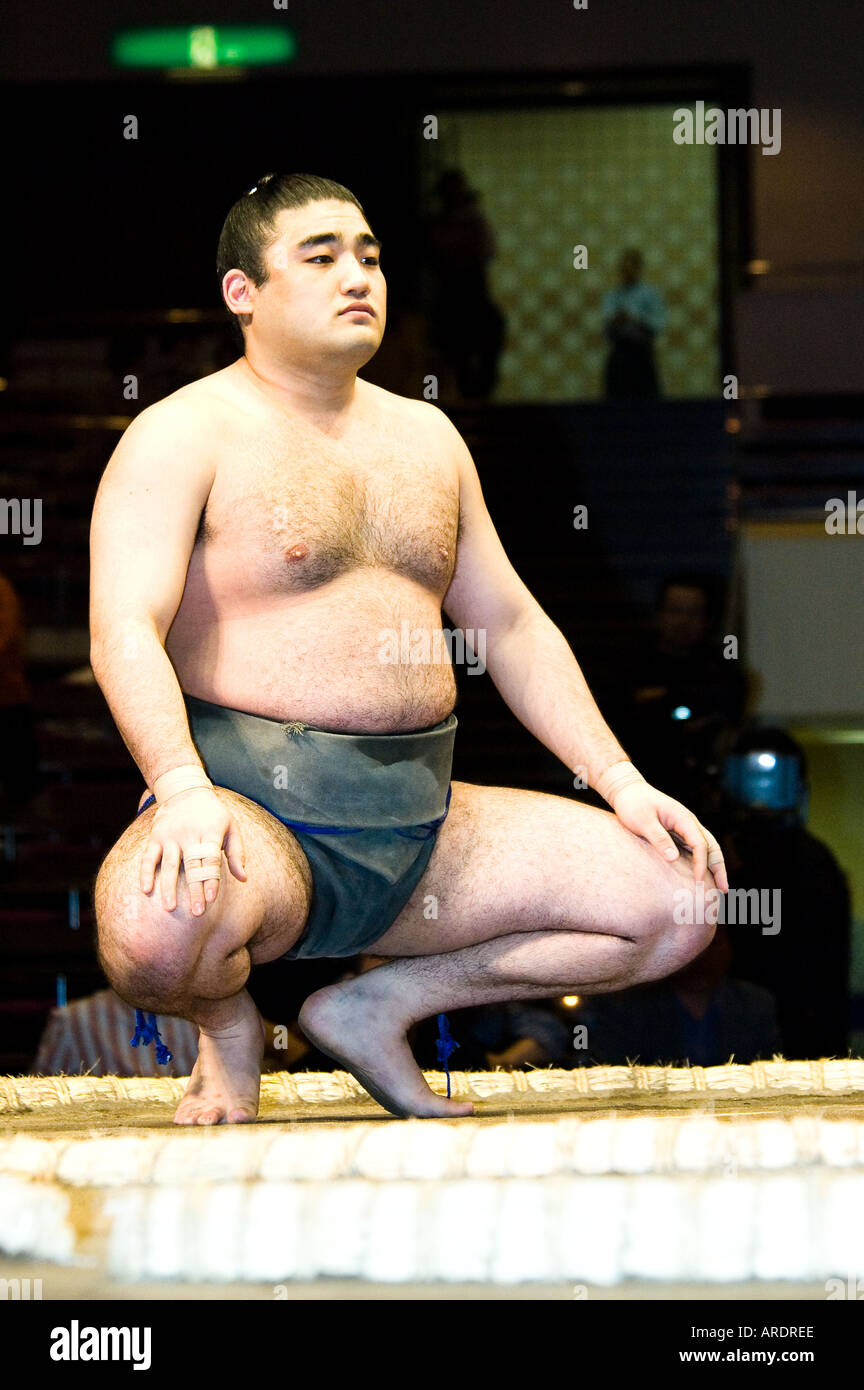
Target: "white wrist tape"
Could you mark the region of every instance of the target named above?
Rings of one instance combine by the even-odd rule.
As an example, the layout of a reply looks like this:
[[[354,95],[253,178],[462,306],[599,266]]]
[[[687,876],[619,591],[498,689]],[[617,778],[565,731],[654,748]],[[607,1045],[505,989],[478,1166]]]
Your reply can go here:
[[[152,789],[158,804],[162,804],[170,797],[185,791],[198,788],[208,788],[212,789],[213,785],[201,765],[184,765],[170,770],[155,779]]]
[[[621,790],[628,786],[647,782],[643,776],[629,760],[624,760],[610,766],[599,778],[596,784],[596,791],[614,808],[614,799]]]

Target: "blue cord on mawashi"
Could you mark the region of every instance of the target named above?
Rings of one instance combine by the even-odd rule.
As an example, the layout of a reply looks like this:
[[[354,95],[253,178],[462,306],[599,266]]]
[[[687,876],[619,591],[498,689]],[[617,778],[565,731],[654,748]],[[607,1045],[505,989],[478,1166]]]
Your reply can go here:
[[[155,1043],[157,1063],[164,1065],[173,1060],[173,1055],[161,1039],[155,1014],[146,1012],[136,1008],[135,1012],[136,1024],[134,1036],[130,1040],[130,1045],[137,1048],[141,1044],[148,1046],[151,1042]],[[141,815],[156,799],[152,792],[148,799],[137,809],[136,818]]]
[[[448,1062],[449,1056],[460,1046],[451,1036],[446,1015],[442,1013],[438,1015],[438,1024],[439,1034],[436,1044],[438,1062],[445,1069],[447,1084],[447,1097],[450,1098],[451,1092],[451,1080]]]
[[[145,1012],[136,1008],[135,1012],[136,1018],[135,1034],[130,1041],[130,1046],[137,1047],[141,1044],[148,1046],[151,1042],[155,1043],[157,1063],[164,1065],[168,1063],[173,1059],[173,1055],[161,1038],[155,1014]]]

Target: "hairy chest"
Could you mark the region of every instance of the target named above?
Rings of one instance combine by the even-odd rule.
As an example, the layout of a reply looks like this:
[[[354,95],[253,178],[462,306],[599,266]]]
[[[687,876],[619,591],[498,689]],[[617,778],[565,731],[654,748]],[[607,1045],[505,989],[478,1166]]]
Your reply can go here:
[[[332,441],[261,440],[222,462],[199,527],[198,545],[214,559],[231,557],[235,574],[254,589],[311,590],[353,570],[371,568],[402,575],[444,595],[455,567],[459,514],[458,480],[454,468],[417,443],[406,439],[385,438],[369,445],[340,446]]]

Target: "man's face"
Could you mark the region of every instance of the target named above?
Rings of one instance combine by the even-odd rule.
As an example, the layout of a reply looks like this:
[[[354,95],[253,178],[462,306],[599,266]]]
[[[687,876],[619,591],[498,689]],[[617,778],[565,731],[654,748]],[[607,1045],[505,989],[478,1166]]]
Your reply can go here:
[[[279,359],[311,364],[336,359],[356,371],[373,356],[382,339],[386,318],[386,283],[379,264],[380,246],[359,209],[354,204],[335,200],[313,202],[300,209],[282,209],[276,223],[277,237],[264,254],[270,278],[259,288],[246,281],[252,307],[252,320],[247,329],[247,350],[251,340]],[[361,304],[371,307],[371,312],[355,307]]]

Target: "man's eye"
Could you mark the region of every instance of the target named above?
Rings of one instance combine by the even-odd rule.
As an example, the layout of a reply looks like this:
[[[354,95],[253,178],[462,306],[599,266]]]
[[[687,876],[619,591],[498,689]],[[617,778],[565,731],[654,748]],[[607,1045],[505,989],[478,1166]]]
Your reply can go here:
[[[322,253],[314,257],[308,259],[308,263],[314,263],[324,261],[332,261],[333,258],[328,253]],[[360,258],[366,263],[376,266],[379,264],[379,257],[373,256]]]

